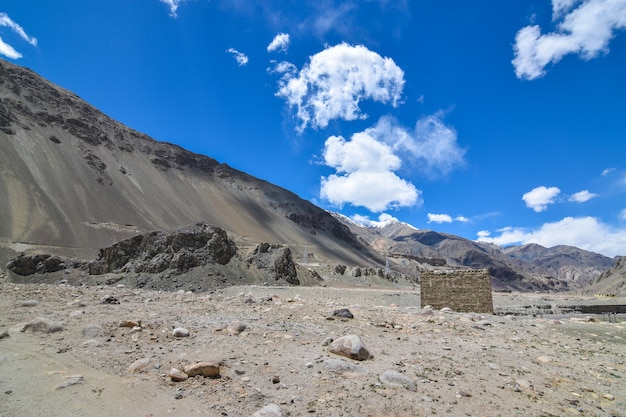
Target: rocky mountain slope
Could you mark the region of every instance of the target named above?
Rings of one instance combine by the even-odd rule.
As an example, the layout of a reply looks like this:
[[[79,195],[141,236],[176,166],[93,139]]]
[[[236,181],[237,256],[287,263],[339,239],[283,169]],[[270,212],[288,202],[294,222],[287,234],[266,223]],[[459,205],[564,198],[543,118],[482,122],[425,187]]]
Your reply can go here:
[[[58,272],[72,264],[77,271],[95,272],[88,261],[138,245],[153,245],[149,250],[145,247],[101,270],[104,274],[132,272],[127,278],[132,286],[151,281],[150,288],[178,289],[170,280],[174,275],[190,282],[186,289],[206,289],[205,283],[197,277],[216,272],[204,271],[194,274],[194,268],[231,268],[220,272],[231,280],[244,283],[262,283],[286,249],[299,272],[296,277],[283,277],[281,282],[316,283],[316,276],[326,277],[328,282],[360,285],[414,283],[423,269],[489,268],[495,289],[543,290],[558,291],[583,287],[613,265],[612,259],[570,247],[543,248],[537,245],[505,249],[430,230],[420,230],[401,222],[390,222],[379,228],[364,228],[341,216],[332,215],[289,191],[234,169],[209,157],[192,153],[175,145],[156,141],[111,119],[72,93],[45,80],[31,71],[0,60],[0,196],[0,241],[0,274],[10,260],[22,253],[35,257],[21,257],[12,267],[22,271]],[[175,249],[157,244],[157,232],[182,236],[179,228],[199,224],[215,225],[234,241],[236,256],[221,266],[205,254],[206,247],[182,246]],[[276,249],[270,257],[253,258],[251,254],[259,248]],[[268,269],[263,273],[251,272],[255,268]],[[106,277],[105,281],[117,282],[118,278]],[[191,233],[202,233],[202,225]]]
[[[617,260],[615,266],[604,272],[593,281],[591,285],[585,288],[585,293],[595,295],[626,296],[626,256],[617,257]]]
[[[50,83],[31,71],[0,60],[0,196],[0,269],[19,252],[43,252],[87,259],[94,258],[99,249],[140,233],[183,226],[201,221],[217,225],[248,239],[253,243],[266,242],[288,245],[298,261],[304,263],[337,262],[368,265],[381,262],[375,253],[359,243],[348,229],[326,212],[286,190],[236,170],[211,158],[189,152],[175,145],[156,141],[109,118],[72,93]]]

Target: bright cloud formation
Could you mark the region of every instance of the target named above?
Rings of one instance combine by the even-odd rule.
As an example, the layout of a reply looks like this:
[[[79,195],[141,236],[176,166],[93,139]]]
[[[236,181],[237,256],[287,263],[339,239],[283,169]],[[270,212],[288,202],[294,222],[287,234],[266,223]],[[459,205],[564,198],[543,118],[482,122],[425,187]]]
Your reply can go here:
[[[478,233],[478,241],[492,243],[503,246],[517,244],[535,243],[547,247],[558,245],[568,245],[613,257],[626,255],[626,230],[616,230],[592,217],[585,217],[579,218],[567,217],[559,221],[545,224],[534,230],[509,227],[499,230],[500,235],[492,237],[488,231],[482,231]]]
[[[349,141],[340,136],[332,136],[327,139],[323,152],[324,164],[335,169],[337,173],[323,178],[320,197],[336,205],[350,204],[365,207],[374,212],[379,212],[384,210],[421,204],[421,192],[410,182],[402,178],[396,173],[404,166],[411,166],[412,172],[420,172],[428,176],[446,174],[454,168],[464,163],[464,150],[458,146],[456,133],[436,116],[427,116],[417,121],[415,130],[408,129],[398,124],[394,118],[382,117],[374,126],[353,135]],[[455,221],[464,221],[459,216]]]
[[[279,83],[279,89],[276,95],[285,99],[290,107],[296,109],[297,129],[301,133],[306,127],[325,128],[332,119],[352,120],[363,119],[368,116],[362,113],[359,104],[362,100],[371,100],[383,103],[389,103],[394,107],[399,104],[404,86],[404,73],[391,58],[385,58],[361,45],[354,46],[344,43],[326,49],[310,57],[310,61],[298,72],[285,72]]]
[[[421,193],[413,184],[401,178],[393,172],[401,166],[401,160],[393,152],[389,146],[376,140],[363,131],[352,136],[351,140],[347,141],[341,136],[330,136],[325,143],[323,154],[325,164],[335,169],[337,173],[322,178],[320,196],[335,205],[342,206],[347,203],[357,206],[362,206],[374,212],[380,212],[395,207],[416,205],[420,201]]]
[[[225,51],[234,55],[233,56],[237,62],[239,66],[244,66],[248,63],[249,59],[247,55],[244,54],[233,48],[230,48]]]
[[[428,223],[451,223],[455,221],[458,222],[468,222],[469,220],[466,216],[458,216],[454,218],[448,214],[441,214],[427,213]]]
[[[545,34],[541,34],[541,28],[537,25],[524,27],[516,35],[514,48],[515,56],[512,62],[515,68],[517,78],[531,80],[545,75],[545,68],[548,64],[557,63],[567,54],[576,54],[587,60],[592,59],[602,53],[608,53],[608,43],[615,36],[615,32],[626,28],[626,0],[553,0],[553,20],[559,22],[555,32]]]
[[[523,195],[522,199],[525,203],[527,207],[532,208],[536,212],[542,212],[546,210],[548,205],[556,202],[556,198],[561,192],[559,188],[555,187],[551,187],[539,186],[528,192]]]
[[[287,52],[290,42],[290,35],[286,33],[278,33],[267,47],[267,52],[272,52],[276,51]]]
[[[583,190],[581,191],[576,193],[570,196],[569,201],[573,202],[582,203],[590,200],[598,196],[598,194],[592,193],[587,190]]]
[[[11,19],[6,13],[0,13],[0,27],[7,27],[14,31],[17,34],[24,40],[33,46],[37,46],[37,39],[28,35],[22,27]],[[23,55],[10,45],[3,41],[3,40],[0,36],[0,55],[3,55],[11,59],[20,59]]]

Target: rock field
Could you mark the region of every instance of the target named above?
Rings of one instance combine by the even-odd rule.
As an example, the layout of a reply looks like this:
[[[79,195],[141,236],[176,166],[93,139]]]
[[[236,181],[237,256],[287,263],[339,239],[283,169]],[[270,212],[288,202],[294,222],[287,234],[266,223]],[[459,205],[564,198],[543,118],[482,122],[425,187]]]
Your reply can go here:
[[[0,413],[3,417],[40,415],[55,416],[382,416],[626,416],[626,325],[621,318],[571,316],[495,316],[421,308],[406,302],[380,305],[376,290],[363,291],[350,303],[351,289],[325,289],[342,297],[311,297],[305,288],[293,288],[289,291],[243,287],[200,294],[160,292],[107,286],[93,287],[0,283]],[[507,297],[497,296],[498,304]]]

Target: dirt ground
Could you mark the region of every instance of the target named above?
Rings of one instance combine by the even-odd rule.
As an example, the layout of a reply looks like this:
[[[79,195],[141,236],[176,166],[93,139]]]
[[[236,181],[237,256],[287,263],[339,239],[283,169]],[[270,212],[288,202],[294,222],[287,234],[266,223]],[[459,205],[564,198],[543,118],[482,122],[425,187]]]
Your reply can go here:
[[[364,289],[236,287],[203,294],[155,292],[115,287],[81,287],[0,283],[0,416],[240,416],[568,416],[626,416],[626,323],[624,317],[544,315],[484,315],[421,309],[417,292]],[[584,297],[533,294],[494,294],[495,310],[543,303],[592,302]],[[359,362],[330,352],[328,342],[347,335],[358,335],[373,358]],[[219,377],[194,376],[179,382],[172,381],[172,367],[184,373],[185,367],[205,360],[219,367]],[[349,309],[353,319],[332,315],[337,309]],[[190,336],[174,337],[174,328],[185,328]]]

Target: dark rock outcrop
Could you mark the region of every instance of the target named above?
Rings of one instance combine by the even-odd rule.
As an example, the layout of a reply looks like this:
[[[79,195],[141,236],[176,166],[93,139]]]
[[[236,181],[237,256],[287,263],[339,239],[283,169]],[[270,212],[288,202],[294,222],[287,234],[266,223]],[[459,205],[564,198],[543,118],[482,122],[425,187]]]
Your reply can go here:
[[[136,272],[159,273],[169,269],[179,273],[184,272],[194,267],[215,263],[222,265],[227,264],[236,253],[237,249],[235,243],[230,240],[224,230],[218,227],[204,223],[198,223],[193,227],[176,229],[172,231],[157,231],[137,236],[119,242],[109,247],[101,249],[98,257],[89,263],[88,267],[90,275],[98,275],[113,272]]]

